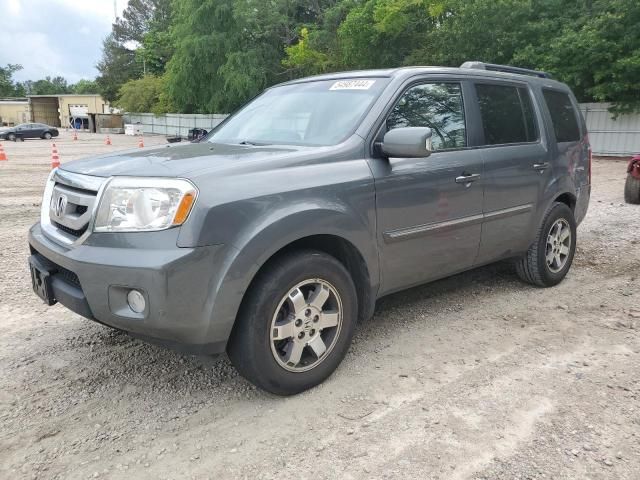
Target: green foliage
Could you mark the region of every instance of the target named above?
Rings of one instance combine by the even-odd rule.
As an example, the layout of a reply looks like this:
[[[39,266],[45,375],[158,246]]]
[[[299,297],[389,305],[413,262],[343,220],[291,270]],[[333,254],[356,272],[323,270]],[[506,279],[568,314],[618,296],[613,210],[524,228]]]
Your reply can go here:
[[[148,75],[138,79],[128,80],[120,89],[115,105],[127,112],[151,112],[157,114],[168,113],[171,109],[171,105],[165,93],[165,80],[161,77]]]
[[[123,84],[132,79],[139,78],[142,74],[142,69],[135,57],[135,51],[120,44],[115,38],[113,34],[107,36],[103,43],[103,55],[102,60],[98,63],[97,68],[100,73],[96,80],[100,93],[104,99],[110,102],[114,102],[118,96],[119,90]]]
[[[167,67],[168,92],[174,103],[183,112],[230,112],[269,85],[291,78],[293,74],[285,69],[282,63],[285,48],[297,40],[300,25],[306,22],[315,22],[325,6],[336,3],[332,1],[276,0],[187,0],[175,2],[172,32],[175,48],[174,54]]]
[[[72,89],[64,78],[60,76],[52,77],[48,76],[43,79],[35,81],[27,80],[22,85],[27,95],[51,95],[71,93]]]
[[[21,86],[13,81],[13,74],[23,68],[21,65],[15,64],[8,64],[4,67],[0,67],[0,97],[10,97],[23,96],[24,92]]]
[[[124,12],[122,18],[118,18],[112,28],[112,33],[103,41],[103,56],[97,67],[100,74],[96,80],[101,95],[109,102],[114,102],[118,97],[120,87],[130,80],[139,78],[148,73],[156,75],[162,75],[167,61],[172,52],[171,37],[168,32],[171,25],[172,7],[172,0],[130,0]]]
[[[303,76],[323,73],[330,69],[331,65],[328,54],[319,51],[310,47],[309,42],[309,30],[304,26],[300,33],[300,37],[297,44],[291,46],[285,47],[285,52],[286,56],[282,61],[283,65],[293,70],[295,75]]]
[[[142,43],[135,53],[138,64],[142,64],[144,72],[154,75],[161,75],[165,72],[166,65],[173,53],[173,44],[171,34],[167,31],[162,31],[153,29],[143,36]]]
[[[96,82],[92,80],[82,79],[75,84],[70,87],[71,93],[78,94],[96,94],[99,92],[99,88]]]
[[[339,70],[395,67],[405,65],[433,65],[458,66],[465,61],[474,60],[547,70],[560,80],[568,83],[581,101],[611,101],[617,111],[640,110],[640,3],[636,0],[247,0],[131,0],[123,18],[114,25],[112,36],[105,41],[105,51],[98,81],[105,99],[115,99],[122,84],[131,79],[139,78],[146,72],[165,79],[165,95],[180,112],[230,112],[268,86],[297,77]]]

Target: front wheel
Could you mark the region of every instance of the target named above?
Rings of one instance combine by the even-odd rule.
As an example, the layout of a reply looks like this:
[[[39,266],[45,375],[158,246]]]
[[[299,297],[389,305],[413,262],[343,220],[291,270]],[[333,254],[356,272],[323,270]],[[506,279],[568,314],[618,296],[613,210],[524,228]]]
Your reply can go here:
[[[9,135],[8,133],[7,139],[10,141],[16,141],[16,135],[12,133],[10,133]]]
[[[536,286],[545,287],[554,286],[562,281],[570,269],[575,252],[576,244],[576,224],[573,212],[565,203],[554,203],[547,212],[537,232],[535,240],[525,255],[516,261],[516,270],[521,279]]]
[[[326,379],[337,367],[344,357],[350,345],[357,319],[357,300],[355,287],[347,270],[336,258],[321,252],[306,250],[284,255],[273,262],[252,283],[242,306],[227,349],[230,359],[239,372],[250,381],[264,390],[280,395],[295,394],[317,385]]]
[[[45,132],[43,136],[45,138],[43,139],[50,140],[52,138],[52,134],[49,132]]]

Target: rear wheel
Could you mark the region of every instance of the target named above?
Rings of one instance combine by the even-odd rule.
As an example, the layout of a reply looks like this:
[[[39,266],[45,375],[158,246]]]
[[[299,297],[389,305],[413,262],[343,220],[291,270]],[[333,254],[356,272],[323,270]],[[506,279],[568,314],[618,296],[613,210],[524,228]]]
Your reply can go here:
[[[350,345],[357,319],[357,304],[355,287],[349,274],[343,265],[333,257],[321,252],[307,250],[288,254],[277,259],[253,282],[244,301],[227,349],[233,364],[244,377],[264,390],[280,395],[289,395],[298,393],[321,383],[335,370],[344,357]]]
[[[629,174],[627,177],[625,185],[624,196],[625,202],[632,204],[640,204],[640,179],[636,178]]]
[[[563,280],[571,266],[576,246],[576,224],[572,210],[564,203],[554,203],[547,212],[538,231],[534,242],[524,256],[516,261],[516,270],[521,279],[536,286],[545,287],[554,286]]]

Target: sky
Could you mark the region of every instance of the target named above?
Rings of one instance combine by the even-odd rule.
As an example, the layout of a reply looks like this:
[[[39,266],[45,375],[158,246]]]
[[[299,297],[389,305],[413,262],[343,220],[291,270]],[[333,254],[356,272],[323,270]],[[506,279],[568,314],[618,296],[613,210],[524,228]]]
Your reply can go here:
[[[74,83],[82,78],[92,79],[99,75],[95,67],[101,57],[102,40],[110,33],[111,25],[114,20],[114,0],[0,0],[0,65],[4,66],[9,63],[22,65],[24,69],[13,74],[16,81],[36,80],[49,76],[63,76],[70,83]],[[116,7],[119,16],[129,0],[116,0]]]

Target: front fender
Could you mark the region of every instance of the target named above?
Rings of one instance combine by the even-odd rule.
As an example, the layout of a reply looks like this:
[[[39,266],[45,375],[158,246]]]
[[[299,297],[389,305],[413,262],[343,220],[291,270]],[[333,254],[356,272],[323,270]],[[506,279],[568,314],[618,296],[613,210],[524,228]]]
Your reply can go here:
[[[245,293],[260,268],[276,253],[293,242],[313,235],[332,235],[350,242],[358,251],[364,260],[370,275],[372,295],[376,295],[379,282],[379,271],[377,251],[375,241],[375,223],[368,223],[368,217],[363,217],[352,212],[344,205],[327,203],[319,201],[309,201],[304,203],[283,207],[248,225],[238,234],[225,260],[223,269],[217,277],[212,289],[216,293],[212,297],[210,330],[207,336],[211,339],[228,339]]]

